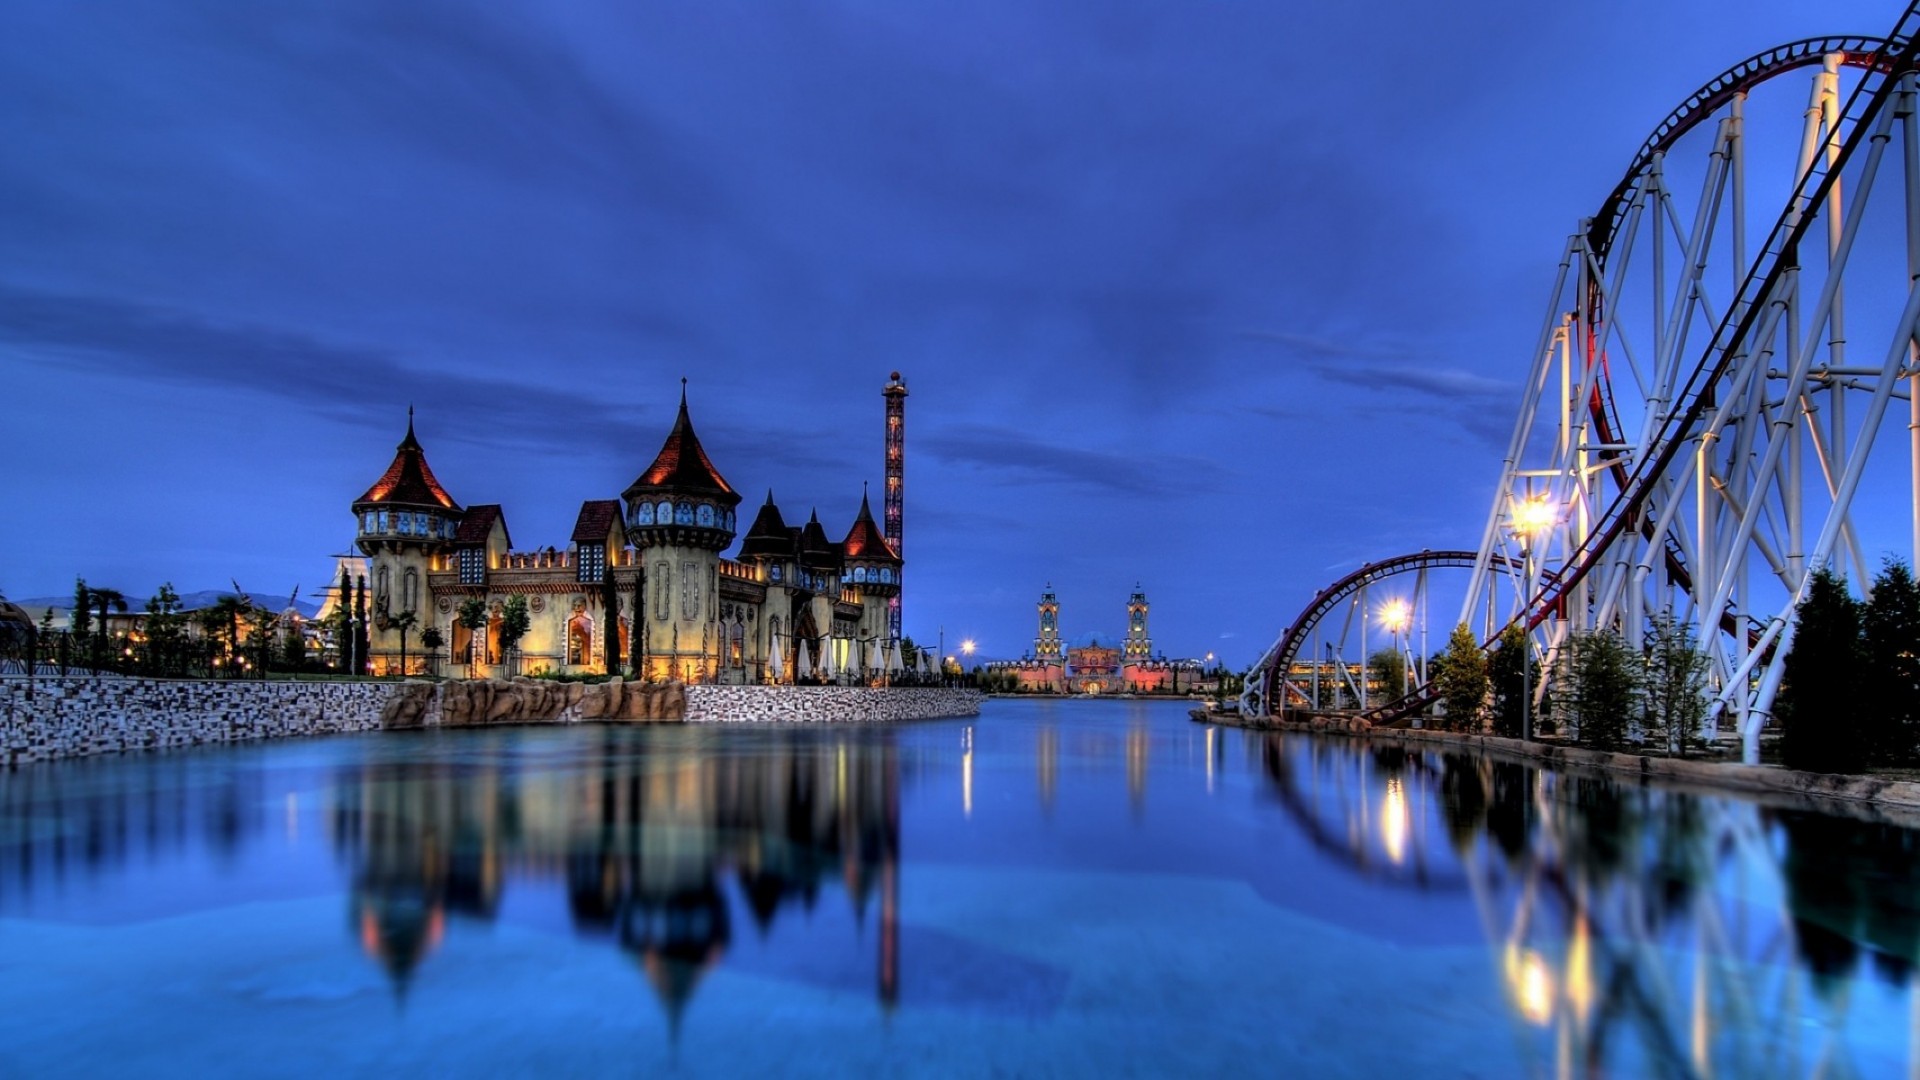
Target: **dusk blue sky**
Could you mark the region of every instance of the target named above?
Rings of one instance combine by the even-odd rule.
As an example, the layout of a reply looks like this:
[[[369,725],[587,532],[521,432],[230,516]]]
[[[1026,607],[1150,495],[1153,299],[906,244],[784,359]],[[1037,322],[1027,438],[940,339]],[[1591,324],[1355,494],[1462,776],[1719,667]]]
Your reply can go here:
[[[1248,663],[1319,587],[1366,560],[1426,548],[1476,545],[1563,237],[1598,206],[1652,126],[1696,85],[1750,54],[1799,36],[1884,32],[1900,12],[1890,3],[1074,3],[411,3],[14,3],[0,7],[0,371],[5,386],[4,593],[15,598],[69,593],[75,575],[143,597],[156,585],[318,591],[353,534],[349,505],[388,464],[412,403],[432,467],[457,501],[503,503],[518,547],[564,546],[581,499],[617,496],[659,450],[686,376],[699,435],[750,511],[771,487],[791,522],[815,508],[837,536],[881,477],[882,386],[894,368],[908,380],[907,633],[978,638],[986,655],[1019,655],[1032,638],[1036,593],[1054,583],[1067,635],[1118,630],[1136,580],[1151,596],[1155,642],[1169,653]]]

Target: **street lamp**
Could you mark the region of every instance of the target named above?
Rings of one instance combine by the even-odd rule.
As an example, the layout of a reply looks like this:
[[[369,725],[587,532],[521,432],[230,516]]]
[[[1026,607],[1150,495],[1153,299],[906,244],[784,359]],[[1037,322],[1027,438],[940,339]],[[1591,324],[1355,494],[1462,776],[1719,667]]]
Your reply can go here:
[[[1379,619],[1383,627],[1390,633],[1396,659],[1405,664],[1402,635],[1411,626],[1411,605],[1403,598],[1394,598],[1385,603],[1379,612]],[[1399,687],[1395,688],[1397,698],[1406,694],[1405,678],[1406,667],[1403,666]]]
[[[1526,606],[1531,602],[1534,585],[1533,546],[1537,538],[1554,526],[1557,516],[1554,506],[1545,498],[1530,496],[1514,504],[1509,528],[1520,544],[1523,569],[1522,608],[1523,651],[1522,662],[1523,687],[1522,706],[1522,739],[1528,741],[1534,739],[1531,712],[1531,615]]]

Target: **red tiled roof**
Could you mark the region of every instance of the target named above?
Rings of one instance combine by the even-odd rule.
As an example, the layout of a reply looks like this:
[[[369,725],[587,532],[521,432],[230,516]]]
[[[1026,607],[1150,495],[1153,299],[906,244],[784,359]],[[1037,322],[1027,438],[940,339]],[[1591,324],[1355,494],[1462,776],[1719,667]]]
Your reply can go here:
[[[867,493],[863,491],[862,504],[856,520],[842,544],[845,558],[899,565],[902,561],[886,541],[871,513]]]
[[[583,502],[571,538],[574,543],[605,543],[616,522],[621,521],[621,503],[617,500],[588,500]]]
[[[712,496],[729,505],[736,505],[741,499],[714,467],[704,451],[690,421],[683,384],[683,394],[675,424],[655,460],[624,494],[630,496],[640,489],[652,489]]]
[[[397,448],[395,457],[386,471],[355,503],[356,510],[367,504],[438,508],[460,513],[459,507],[436,479],[414,434],[410,409],[407,433]]]
[[[501,506],[497,504],[483,504],[468,508],[455,534],[454,543],[458,545],[486,544],[494,522],[498,521],[505,533],[506,527]],[[506,533],[506,544],[511,547],[510,533]]]

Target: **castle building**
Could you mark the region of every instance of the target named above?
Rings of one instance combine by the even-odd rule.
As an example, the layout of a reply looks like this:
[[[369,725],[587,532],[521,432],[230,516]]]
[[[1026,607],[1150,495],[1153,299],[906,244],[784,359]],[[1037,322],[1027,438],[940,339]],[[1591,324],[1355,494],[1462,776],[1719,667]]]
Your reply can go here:
[[[1119,641],[1099,632],[1083,635],[1066,646],[1059,634],[1059,603],[1053,587],[1048,583],[1037,606],[1039,625],[1032,652],[1019,660],[991,663],[988,670],[1014,675],[1021,691],[1044,693],[1145,693],[1186,691],[1199,688],[1205,665],[1195,660],[1171,660],[1154,652],[1148,629],[1149,604],[1138,584],[1127,602],[1127,631]]]
[[[619,497],[584,500],[566,548],[516,550],[500,504],[459,505],[436,478],[410,422],[388,469],[353,505],[359,550],[367,557],[369,668],[375,674],[401,673],[404,633],[407,674],[426,670],[422,633],[437,629],[453,664],[473,664],[476,674],[621,672],[652,680],[747,683],[801,680],[861,682],[899,664],[888,610],[900,597],[903,561],[874,519],[866,494],[844,539],[831,540],[816,511],[803,527],[788,526],[770,490],[731,559],[742,498],[705,453],[691,421],[684,383],[677,417],[657,455]],[[898,479],[893,432],[906,389],[896,371],[886,389],[889,483]],[[508,617],[523,604],[528,618],[524,634],[509,651]]]

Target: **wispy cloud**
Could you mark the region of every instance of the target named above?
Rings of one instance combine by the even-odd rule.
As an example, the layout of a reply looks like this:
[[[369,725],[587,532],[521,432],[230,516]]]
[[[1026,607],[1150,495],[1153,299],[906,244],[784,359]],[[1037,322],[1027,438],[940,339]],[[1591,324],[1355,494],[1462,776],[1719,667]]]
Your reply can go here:
[[[1154,455],[1150,458],[1045,442],[1017,429],[987,425],[957,425],[929,433],[918,440],[921,448],[935,458],[961,465],[994,470],[1002,480],[1032,484],[1061,484],[1086,490],[1135,495],[1208,492],[1218,490],[1226,478],[1225,470],[1211,460],[1183,455]]]

